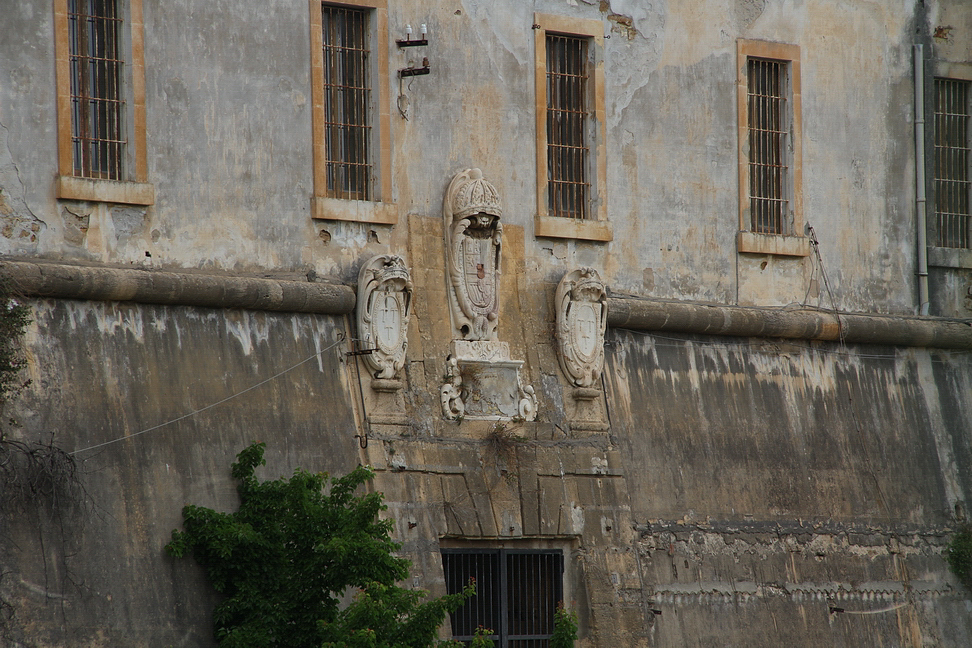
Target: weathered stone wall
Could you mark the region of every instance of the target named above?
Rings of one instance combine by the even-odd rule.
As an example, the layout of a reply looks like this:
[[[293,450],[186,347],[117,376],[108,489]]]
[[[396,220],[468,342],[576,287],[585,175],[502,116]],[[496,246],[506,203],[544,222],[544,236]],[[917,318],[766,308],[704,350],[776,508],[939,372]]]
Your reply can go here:
[[[453,6],[427,0],[388,3],[389,41],[376,48],[390,63],[392,192],[398,226],[311,220],[312,171],[308,7],[302,1],[276,0],[254,7],[182,0],[144,4],[148,175],[156,190],[156,204],[147,208],[57,200],[54,196],[56,165],[53,30],[49,2],[14,2],[6,13],[0,53],[0,253],[169,268],[203,268],[240,272],[313,272],[351,282],[363,258],[406,246],[408,214],[438,218],[442,193],[454,172],[478,165],[497,187],[506,205],[506,219],[532,233],[536,188],[533,12],[602,20],[606,36],[604,50],[608,213],[616,234],[610,244],[526,237],[523,270],[537,280],[549,280],[576,266],[595,266],[615,290],[657,297],[762,305],[802,302],[831,306],[820,276],[827,271],[838,308],[852,312],[916,313],[915,218],[912,45],[924,42],[929,60],[966,61],[972,21],[961,1],[914,2],[892,7],[870,2],[787,3],[714,0],[702,3],[544,0],[532,3],[466,0]],[[735,254],[738,208],[735,42],[740,38],[786,42],[801,47],[803,105],[803,190],[806,219],[819,237],[821,259]],[[969,317],[967,270],[932,269],[933,313]],[[429,25],[431,74],[400,85],[394,73],[417,54],[394,46],[406,23]],[[407,122],[395,109],[400,92],[407,99]]]
[[[3,409],[3,432],[28,441],[49,439],[78,458],[85,495],[7,511],[0,537],[0,638],[24,646],[209,646],[212,596],[196,564],[165,558],[162,549],[186,502],[232,510],[236,499],[228,468],[238,450],[257,438],[268,442],[266,478],[290,474],[295,467],[341,473],[362,461],[374,465],[404,554],[415,562],[412,586],[443,593],[442,546],[559,547],[566,557],[565,593],[581,616],[582,646],[972,646],[972,601],[948,572],[941,553],[972,499],[972,373],[968,345],[970,269],[931,267],[931,313],[954,319],[917,319],[916,250],[913,45],[922,43],[928,63],[969,63],[972,17],[965,0],[908,2],[740,0],[665,2],[570,0],[388,0],[389,42],[376,44],[376,56],[387,56],[394,225],[314,220],[309,18],[305,0],[144,2],[148,179],[155,187],[155,205],[142,207],[58,199],[53,27],[50,1],[5,2],[0,15],[0,274],[20,281],[35,316],[26,340],[29,386]],[[604,243],[535,236],[536,154],[533,12],[601,21],[604,27],[607,211],[615,237]],[[466,167],[480,167],[502,197],[504,230],[499,332],[540,401],[537,422],[446,421],[439,400],[452,339],[441,208],[449,178]],[[798,45],[801,59],[804,218],[819,238],[819,257],[739,254],[735,47],[740,37]],[[403,255],[415,284],[402,389],[378,392],[355,350],[351,292],[363,262],[384,253]],[[591,400],[577,399],[556,358],[554,290],[567,271],[595,267],[625,311],[608,334],[606,376]],[[406,25],[428,24],[431,74],[400,82],[395,75],[416,53],[395,47]]]
[[[27,335],[30,386],[5,408],[5,432],[28,441],[43,440],[75,454],[83,493],[66,493],[56,502],[28,502],[25,511],[4,508],[2,546],[4,568],[0,591],[11,615],[0,629],[2,645],[51,646],[211,646],[213,594],[193,561],[171,559],[162,552],[172,530],[181,526],[181,507],[191,503],[231,511],[237,500],[228,467],[242,448],[258,439],[268,442],[267,466],[258,473],[270,478],[291,474],[295,466],[343,474],[358,464],[355,420],[342,355],[347,347],[334,344],[346,334],[342,319],[322,316],[133,305],[118,302],[32,301],[34,321]]]
[[[608,343],[608,388],[614,432],[619,439],[644,576],[644,594],[654,614],[651,645],[811,645],[847,645],[958,646],[970,642],[969,596],[946,571],[941,555],[956,517],[965,517],[972,490],[969,352],[657,334],[615,330]]]

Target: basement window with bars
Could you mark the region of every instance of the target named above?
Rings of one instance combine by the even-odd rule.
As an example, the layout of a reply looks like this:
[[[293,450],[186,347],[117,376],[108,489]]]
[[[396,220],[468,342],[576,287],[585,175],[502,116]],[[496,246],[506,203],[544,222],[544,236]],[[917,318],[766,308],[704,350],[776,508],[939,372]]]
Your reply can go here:
[[[374,166],[372,161],[371,142],[372,136],[369,31],[369,10],[322,4],[324,129],[326,142],[325,157],[326,190],[329,197],[358,200],[372,200]]]
[[[454,638],[469,646],[477,628],[481,626],[493,631],[492,638],[497,648],[548,648],[553,631],[554,615],[557,605],[563,601],[563,553],[557,550],[467,549],[442,549],[443,566],[447,588],[450,594],[461,592],[471,578],[475,579],[477,593],[461,607],[450,615]]]
[[[958,79],[936,78],[934,82],[934,167],[935,225],[937,232],[933,239],[938,247],[972,249],[972,211],[970,207],[970,189],[972,189],[970,145],[970,113],[970,93],[972,82]]]
[[[792,166],[792,122],[790,108],[789,61],[749,58],[747,64],[749,176],[750,225],[752,233],[786,235],[792,234],[790,173]]]
[[[124,180],[124,158],[126,143],[122,119],[125,103],[121,89],[121,81],[123,62],[119,49],[119,38],[122,22],[115,0],[68,0],[68,36],[70,51],[70,88],[73,161],[74,175],[87,178]]]
[[[547,33],[546,40],[548,208],[551,216],[584,219],[591,217],[589,205],[590,182],[589,177],[589,137],[590,117],[588,79],[588,50],[589,38]]]

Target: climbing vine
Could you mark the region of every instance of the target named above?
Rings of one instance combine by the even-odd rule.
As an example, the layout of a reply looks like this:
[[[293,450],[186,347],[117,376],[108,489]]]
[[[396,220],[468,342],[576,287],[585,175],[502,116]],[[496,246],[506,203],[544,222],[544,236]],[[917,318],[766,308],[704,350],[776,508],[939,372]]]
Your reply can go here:
[[[9,284],[6,280],[0,280],[0,404],[4,403],[14,392],[27,385],[20,380],[19,372],[25,367],[26,363],[21,346],[22,337],[30,320],[30,312],[29,307],[17,300],[12,294]]]
[[[226,596],[214,610],[215,633],[221,648],[265,647],[270,648],[423,648],[457,644],[436,641],[437,630],[448,612],[454,610],[475,592],[472,583],[462,593],[421,602],[422,593],[396,586],[408,576],[410,562],[393,554],[400,548],[390,537],[392,521],[378,519],[378,513],[385,509],[381,493],[355,494],[373,473],[361,466],[342,478],[331,478],[325,473],[311,473],[298,468],[290,478],[261,481],[254,476],[255,467],[265,464],[263,442],[241,450],[231,470],[238,483],[240,507],[232,514],[192,505],[183,508],[184,531],[174,530],[166,551],[177,558],[192,554],[205,569],[213,588]],[[358,590],[351,604],[341,610],[338,599],[348,590]]]
[[[972,525],[966,525],[953,536],[945,554],[946,559],[952,571],[966,587],[972,590]]]

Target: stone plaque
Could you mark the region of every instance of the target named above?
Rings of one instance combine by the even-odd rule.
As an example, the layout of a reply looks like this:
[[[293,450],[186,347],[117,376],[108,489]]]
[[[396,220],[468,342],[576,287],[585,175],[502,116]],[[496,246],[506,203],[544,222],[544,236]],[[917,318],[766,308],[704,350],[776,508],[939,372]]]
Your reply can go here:
[[[524,362],[511,359],[508,343],[494,341],[479,341],[453,340],[453,353],[449,356],[446,379],[440,390],[444,417],[453,420],[465,418],[485,420],[535,420],[537,411],[537,401],[533,387],[521,383],[520,370]]]

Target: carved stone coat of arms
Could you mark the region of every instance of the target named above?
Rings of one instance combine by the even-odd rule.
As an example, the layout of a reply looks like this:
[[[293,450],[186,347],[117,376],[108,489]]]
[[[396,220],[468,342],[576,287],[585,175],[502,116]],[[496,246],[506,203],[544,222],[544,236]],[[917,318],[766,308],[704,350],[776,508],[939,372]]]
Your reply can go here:
[[[410,318],[412,297],[412,283],[409,272],[402,258],[395,255],[377,255],[363,265],[359,273],[357,311],[358,329],[362,347],[373,350],[364,356],[368,365],[375,373],[375,378],[382,380],[394,380],[404,365],[407,346],[407,330]]]
[[[454,177],[446,193],[443,210],[447,256],[446,270],[450,289],[450,303],[455,326],[466,340],[497,340],[502,237],[501,210],[498,195],[494,186],[484,179],[479,169],[467,169]]]
[[[573,385],[584,388],[592,387],[600,378],[604,361],[604,339],[607,317],[607,292],[598,274],[593,268],[583,268],[569,272],[561,281],[556,291],[557,324],[557,337],[560,348],[559,358],[562,369]]]

